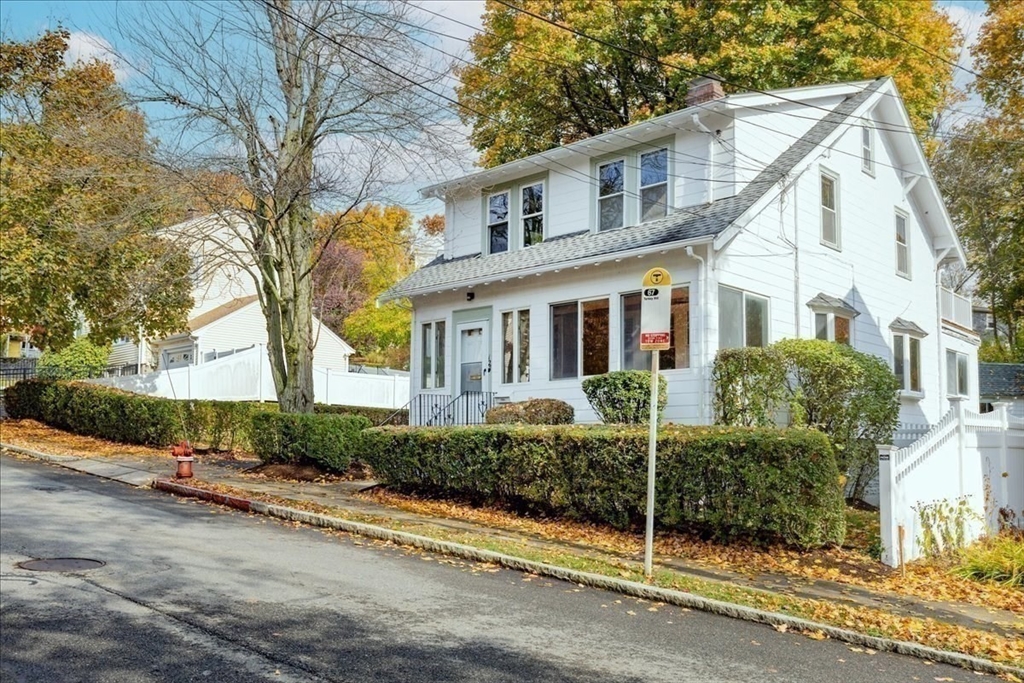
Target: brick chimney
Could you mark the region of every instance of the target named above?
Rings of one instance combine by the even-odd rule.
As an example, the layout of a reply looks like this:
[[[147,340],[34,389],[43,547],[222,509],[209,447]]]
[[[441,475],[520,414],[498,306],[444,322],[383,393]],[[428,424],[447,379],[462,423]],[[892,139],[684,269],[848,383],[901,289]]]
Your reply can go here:
[[[701,77],[690,82],[684,100],[685,107],[690,107],[721,98],[725,96],[721,81],[713,77]]]

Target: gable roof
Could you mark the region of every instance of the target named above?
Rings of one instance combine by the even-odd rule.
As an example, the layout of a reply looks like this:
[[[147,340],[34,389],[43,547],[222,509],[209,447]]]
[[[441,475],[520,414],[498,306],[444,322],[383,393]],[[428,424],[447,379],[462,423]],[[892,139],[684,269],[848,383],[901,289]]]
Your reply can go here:
[[[189,330],[194,333],[224,317],[249,305],[257,299],[257,295],[250,295],[248,296],[236,298],[199,315],[189,320],[188,325]]]
[[[809,300],[806,305],[813,309],[824,309],[846,313],[853,317],[857,317],[861,314],[855,309],[853,305],[842,299],[819,292],[816,296]]]
[[[907,320],[900,317],[896,317],[889,326],[891,330],[910,334],[916,336],[923,337],[928,336],[928,332],[912,321]]]
[[[1024,364],[996,363],[990,363],[980,362],[979,367],[979,393],[981,397],[990,398],[1017,398],[1024,397]]]
[[[881,87],[883,80],[875,80],[849,96],[765,168],[737,194],[702,206],[679,209],[665,217],[628,227],[596,233],[587,230],[550,239],[525,249],[488,255],[476,254],[450,259],[439,257],[397,284],[380,297],[382,301],[439,291],[456,286],[469,286],[535,272],[556,270],[579,261],[604,260],[625,253],[669,245],[673,248],[709,241],[737,221],[799,163],[818,148],[819,144],[842,124]]]

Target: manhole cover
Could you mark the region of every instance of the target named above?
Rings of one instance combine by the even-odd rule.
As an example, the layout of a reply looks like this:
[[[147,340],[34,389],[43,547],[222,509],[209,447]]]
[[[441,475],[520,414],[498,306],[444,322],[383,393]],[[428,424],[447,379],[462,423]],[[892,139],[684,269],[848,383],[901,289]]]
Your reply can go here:
[[[36,571],[71,572],[95,569],[105,566],[105,562],[93,559],[79,558],[52,558],[50,559],[39,559],[22,562],[17,565],[21,568]]]

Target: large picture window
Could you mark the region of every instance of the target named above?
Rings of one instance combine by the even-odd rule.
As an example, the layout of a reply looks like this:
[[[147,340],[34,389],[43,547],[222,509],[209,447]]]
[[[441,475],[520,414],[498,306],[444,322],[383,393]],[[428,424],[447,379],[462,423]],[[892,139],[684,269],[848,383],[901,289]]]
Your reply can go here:
[[[504,192],[492,195],[488,199],[488,227],[489,253],[500,253],[508,250],[509,239],[509,192]]]
[[[664,370],[688,368],[690,364],[689,353],[689,289],[685,287],[677,287],[672,290],[670,324],[672,345],[669,349],[660,351],[659,362],[660,369]],[[640,318],[641,296],[639,292],[622,295],[622,361],[621,368],[625,370],[650,370],[651,362],[650,352],[640,350]]]
[[[769,340],[768,313],[768,299],[766,298],[724,286],[719,286],[719,348],[760,347],[767,345]]]
[[[668,149],[662,149],[640,155],[640,192],[641,210],[640,214],[642,222],[664,217],[667,213],[668,197]]]
[[[622,227],[624,223],[624,211],[625,205],[624,184],[625,160],[618,160],[598,167],[599,187],[598,211],[599,215],[599,229],[603,231]]]
[[[607,373],[609,368],[609,299],[598,299],[586,301],[551,305],[551,379],[562,379]]]
[[[444,320],[422,324],[421,329],[421,386],[425,389],[443,388],[445,384],[445,356],[446,324]]]
[[[521,195],[522,200],[521,209],[521,217],[523,246],[528,247],[543,241],[544,236],[543,213],[544,183],[536,183],[522,188]]]
[[[502,312],[502,330],[503,350],[502,383],[516,383],[529,381],[530,352],[529,347],[530,311],[526,309],[515,311]]]

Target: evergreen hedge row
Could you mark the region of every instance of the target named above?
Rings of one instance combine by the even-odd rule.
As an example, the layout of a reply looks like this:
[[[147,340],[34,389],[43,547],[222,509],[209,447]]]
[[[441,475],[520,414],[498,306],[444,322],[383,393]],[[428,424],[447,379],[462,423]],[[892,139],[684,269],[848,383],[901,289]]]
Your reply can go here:
[[[645,514],[647,430],[600,426],[491,426],[428,428],[384,427],[363,432],[361,459],[372,467],[377,479],[403,491],[465,499],[477,503],[523,508],[630,528],[641,524]],[[804,429],[668,427],[659,434],[656,522],[661,529],[691,530],[720,541],[743,539],[810,547],[841,543],[845,534],[844,503],[839,484],[839,475],[828,439],[821,433]]]
[[[263,412],[252,417],[253,450],[264,463],[290,463],[301,464],[314,463],[330,471],[342,473],[348,470],[353,459],[359,452],[361,432],[371,426],[371,421],[363,416],[353,415],[284,414],[276,412]]]
[[[196,444],[217,450],[254,449],[253,416],[278,410],[275,403],[191,400],[176,400],[139,395],[89,383],[33,379],[18,382],[5,390],[5,403],[8,414],[15,419],[33,419],[64,430],[117,442],[162,447],[187,439]],[[374,408],[316,405],[316,413],[361,414],[370,422],[377,424],[395,411]],[[397,418],[407,420],[407,410]]]

